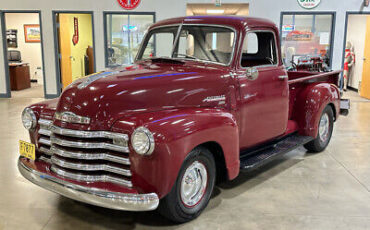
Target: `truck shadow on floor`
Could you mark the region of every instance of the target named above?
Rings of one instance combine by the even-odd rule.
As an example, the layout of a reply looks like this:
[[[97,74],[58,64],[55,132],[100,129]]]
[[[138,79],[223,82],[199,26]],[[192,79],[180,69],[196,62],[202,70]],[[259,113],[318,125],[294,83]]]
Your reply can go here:
[[[71,200],[71,199],[60,197],[58,211],[56,214],[59,221],[71,224],[78,224],[74,226],[94,226],[94,228],[121,229],[127,229],[146,228],[151,226],[156,227],[161,227],[176,228],[183,225],[179,225],[168,220],[161,216],[157,211],[143,212],[130,212],[113,210],[99,207]],[[218,207],[224,199],[232,199],[287,170],[300,162],[306,157],[310,157],[311,154],[307,153],[301,158],[284,157],[275,160],[257,170],[246,173],[240,173],[238,177],[234,180],[217,184],[212,195],[211,200],[208,206],[204,211],[204,213],[208,212],[213,209]],[[242,189],[235,189],[242,185],[244,185]]]

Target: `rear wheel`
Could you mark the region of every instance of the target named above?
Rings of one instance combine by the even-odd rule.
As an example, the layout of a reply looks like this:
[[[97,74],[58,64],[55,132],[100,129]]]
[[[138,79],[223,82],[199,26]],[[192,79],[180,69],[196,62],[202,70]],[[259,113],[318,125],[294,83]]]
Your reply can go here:
[[[333,111],[330,106],[326,106],[320,118],[318,129],[318,133],[316,139],[315,139],[308,143],[303,146],[308,150],[312,152],[320,152],[324,150],[326,148],[330,141],[332,135],[334,122],[334,116]]]
[[[199,147],[190,152],[188,156],[185,160],[181,168],[177,179],[170,193],[166,197],[162,199],[158,211],[164,216],[176,222],[183,223],[194,219],[199,216],[208,203],[214,187],[216,170],[215,163],[213,156],[209,150],[203,147]]]

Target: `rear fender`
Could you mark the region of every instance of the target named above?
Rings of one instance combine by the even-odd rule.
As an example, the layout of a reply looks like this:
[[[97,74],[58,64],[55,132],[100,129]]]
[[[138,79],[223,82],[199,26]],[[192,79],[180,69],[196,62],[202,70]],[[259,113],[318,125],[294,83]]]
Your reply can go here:
[[[212,109],[199,108],[195,109],[190,109],[168,110],[150,113],[146,113],[128,117],[116,122],[113,127],[113,131],[125,132],[131,134],[138,127],[143,126],[149,129],[153,133],[155,141],[155,149],[151,156],[142,156],[137,154],[129,144],[133,186],[137,186],[138,191],[145,192],[156,192],[161,197],[165,196],[171,189],[176,179],[183,161],[192,149],[203,143],[212,141],[218,143],[221,147],[223,151],[229,179],[235,178],[239,172],[239,147],[238,130],[235,118],[232,114],[221,109]]]
[[[338,88],[334,84],[322,83],[317,83],[315,84],[310,84],[305,88],[298,94],[296,99],[293,117],[293,119],[297,121],[299,126],[299,133],[302,135],[311,136],[314,138],[316,138],[318,131],[318,126],[321,114],[325,107],[329,104],[332,106],[335,117],[338,117],[340,108],[340,93]]]

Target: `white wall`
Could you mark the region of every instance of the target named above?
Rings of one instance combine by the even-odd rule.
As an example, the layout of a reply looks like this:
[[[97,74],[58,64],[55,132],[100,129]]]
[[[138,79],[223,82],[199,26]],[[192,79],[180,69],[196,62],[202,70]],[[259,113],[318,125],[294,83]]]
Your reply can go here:
[[[0,1],[0,10],[41,10],[44,47],[45,79],[46,91],[47,95],[53,95],[57,94],[55,55],[54,50],[53,23],[52,25],[52,11],[55,10],[94,11],[95,46],[97,71],[105,70],[104,51],[104,42],[103,11],[115,11],[124,12],[125,10],[118,4],[117,0],[77,0],[65,0],[61,1],[41,0],[34,1],[24,0],[13,0],[11,1]],[[186,7],[186,2],[182,0],[159,0],[161,1],[143,0],[140,4],[134,11],[141,12],[156,12],[156,21],[172,17],[176,17],[185,15]],[[0,94],[5,94],[5,72],[3,68],[4,58],[1,51],[0,56]],[[3,40],[2,35],[0,35],[0,40]]]
[[[78,0],[65,0],[61,1],[41,0],[36,1],[22,0],[13,0],[11,1],[0,1],[0,9],[5,10],[41,10],[42,18],[45,59],[46,88],[47,94],[57,94],[57,89],[55,71],[54,44],[52,18],[52,10],[81,10],[94,11],[95,36],[97,71],[104,69],[104,42],[103,11],[126,11],[120,7],[116,0]],[[273,21],[278,25],[280,24],[280,15],[281,11],[299,11],[303,12],[316,11],[333,11],[337,12],[336,17],[334,49],[333,60],[333,69],[339,69],[342,67],[345,17],[347,11],[357,11],[361,10],[363,0],[322,0],[320,5],[312,10],[308,10],[301,8],[296,0],[223,0],[222,3],[249,3],[249,10],[250,16],[268,18]],[[186,15],[186,3],[212,3],[212,0],[162,0],[158,1],[148,0],[142,0],[140,5],[134,11],[141,12],[156,12],[157,21],[162,19]],[[5,93],[3,85],[5,84],[4,77],[4,71],[1,66],[0,69],[0,93]],[[3,58],[0,52],[0,66],[3,64]],[[366,11],[370,12],[370,8],[365,8]],[[0,35],[0,40],[4,39]]]
[[[359,83],[362,79],[363,65],[365,42],[367,18],[370,16],[362,15],[350,15],[348,20],[347,41],[351,41],[354,47],[354,52],[356,56],[356,60],[355,64],[352,68],[352,73],[350,77],[349,84],[352,87],[358,89]]]
[[[18,47],[16,48],[9,48],[9,50],[19,50],[21,53],[22,60],[24,63],[28,63],[30,67],[30,71],[31,79],[37,79],[39,84],[43,84],[43,78],[42,74],[35,75],[37,68],[42,68],[42,60],[41,47],[41,43],[26,43],[24,33],[24,24],[39,24],[39,14],[35,13],[6,13],[5,16],[6,25],[6,29],[15,29],[19,32],[17,33]],[[37,71],[42,72],[43,71]]]

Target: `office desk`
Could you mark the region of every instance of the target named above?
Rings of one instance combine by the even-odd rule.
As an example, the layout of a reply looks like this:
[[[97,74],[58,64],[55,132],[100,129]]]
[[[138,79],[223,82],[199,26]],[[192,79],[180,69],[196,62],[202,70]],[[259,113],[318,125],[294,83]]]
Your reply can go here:
[[[11,90],[20,90],[24,89],[29,88],[31,87],[30,76],[30,69],[28,63],[9,63],[9,68],[10,80]]]

